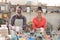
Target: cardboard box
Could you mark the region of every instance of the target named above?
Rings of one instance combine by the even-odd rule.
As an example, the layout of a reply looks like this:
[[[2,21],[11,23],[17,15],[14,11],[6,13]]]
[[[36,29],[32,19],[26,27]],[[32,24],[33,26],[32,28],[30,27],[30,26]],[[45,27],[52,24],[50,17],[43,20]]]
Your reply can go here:
[[[5,37],[0,37],[0,40],[5,40]]]
[[[0,35],[3,36],[7,36],[8,34],[8,28],[2,28],[1,26],[0,31]]]

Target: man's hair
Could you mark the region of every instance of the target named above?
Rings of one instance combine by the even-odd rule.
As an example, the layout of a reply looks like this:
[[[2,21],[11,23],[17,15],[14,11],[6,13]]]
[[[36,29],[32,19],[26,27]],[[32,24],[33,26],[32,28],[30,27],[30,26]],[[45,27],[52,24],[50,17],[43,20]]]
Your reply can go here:
[[[22,9],[20,5],[18,8]]]

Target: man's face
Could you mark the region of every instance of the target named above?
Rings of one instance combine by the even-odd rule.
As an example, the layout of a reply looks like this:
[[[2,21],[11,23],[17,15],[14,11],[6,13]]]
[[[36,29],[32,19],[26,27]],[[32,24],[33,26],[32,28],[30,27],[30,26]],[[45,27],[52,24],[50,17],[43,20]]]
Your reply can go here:
[[[17,15],[20,16],[21,14],[21,8],[18,8],[17,11]]]
[[[18,8],[17,11],[18,14],[21,14],[21,8]]]

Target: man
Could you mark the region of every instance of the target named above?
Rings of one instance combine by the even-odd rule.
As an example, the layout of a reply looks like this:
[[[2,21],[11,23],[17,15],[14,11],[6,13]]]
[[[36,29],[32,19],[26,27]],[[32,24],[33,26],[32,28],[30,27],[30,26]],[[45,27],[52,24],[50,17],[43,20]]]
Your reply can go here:
[[[22,9],[21,7],[18,7],[18,9],[16,9],[17,14],[12,17],[11,21],[11,25],[14,26],[15,24],[15,20],[18,19],[22,19],[23,20],[23,24],[22,28],[25,29],[26,25],[26,20],[25,15],[24,17],[21,13]],[[19,23],[20,23],[20,22],[19,21]]]

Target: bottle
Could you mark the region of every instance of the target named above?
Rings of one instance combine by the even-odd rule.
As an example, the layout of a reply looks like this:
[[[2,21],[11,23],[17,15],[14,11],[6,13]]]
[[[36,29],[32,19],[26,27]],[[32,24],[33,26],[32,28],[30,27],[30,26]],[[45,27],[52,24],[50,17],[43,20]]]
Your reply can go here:
[[[16,35],[12,35],[12,40],[17,40],[17,39]]]
[[[60,40],[60,34],[58,37],[58,40]]]

